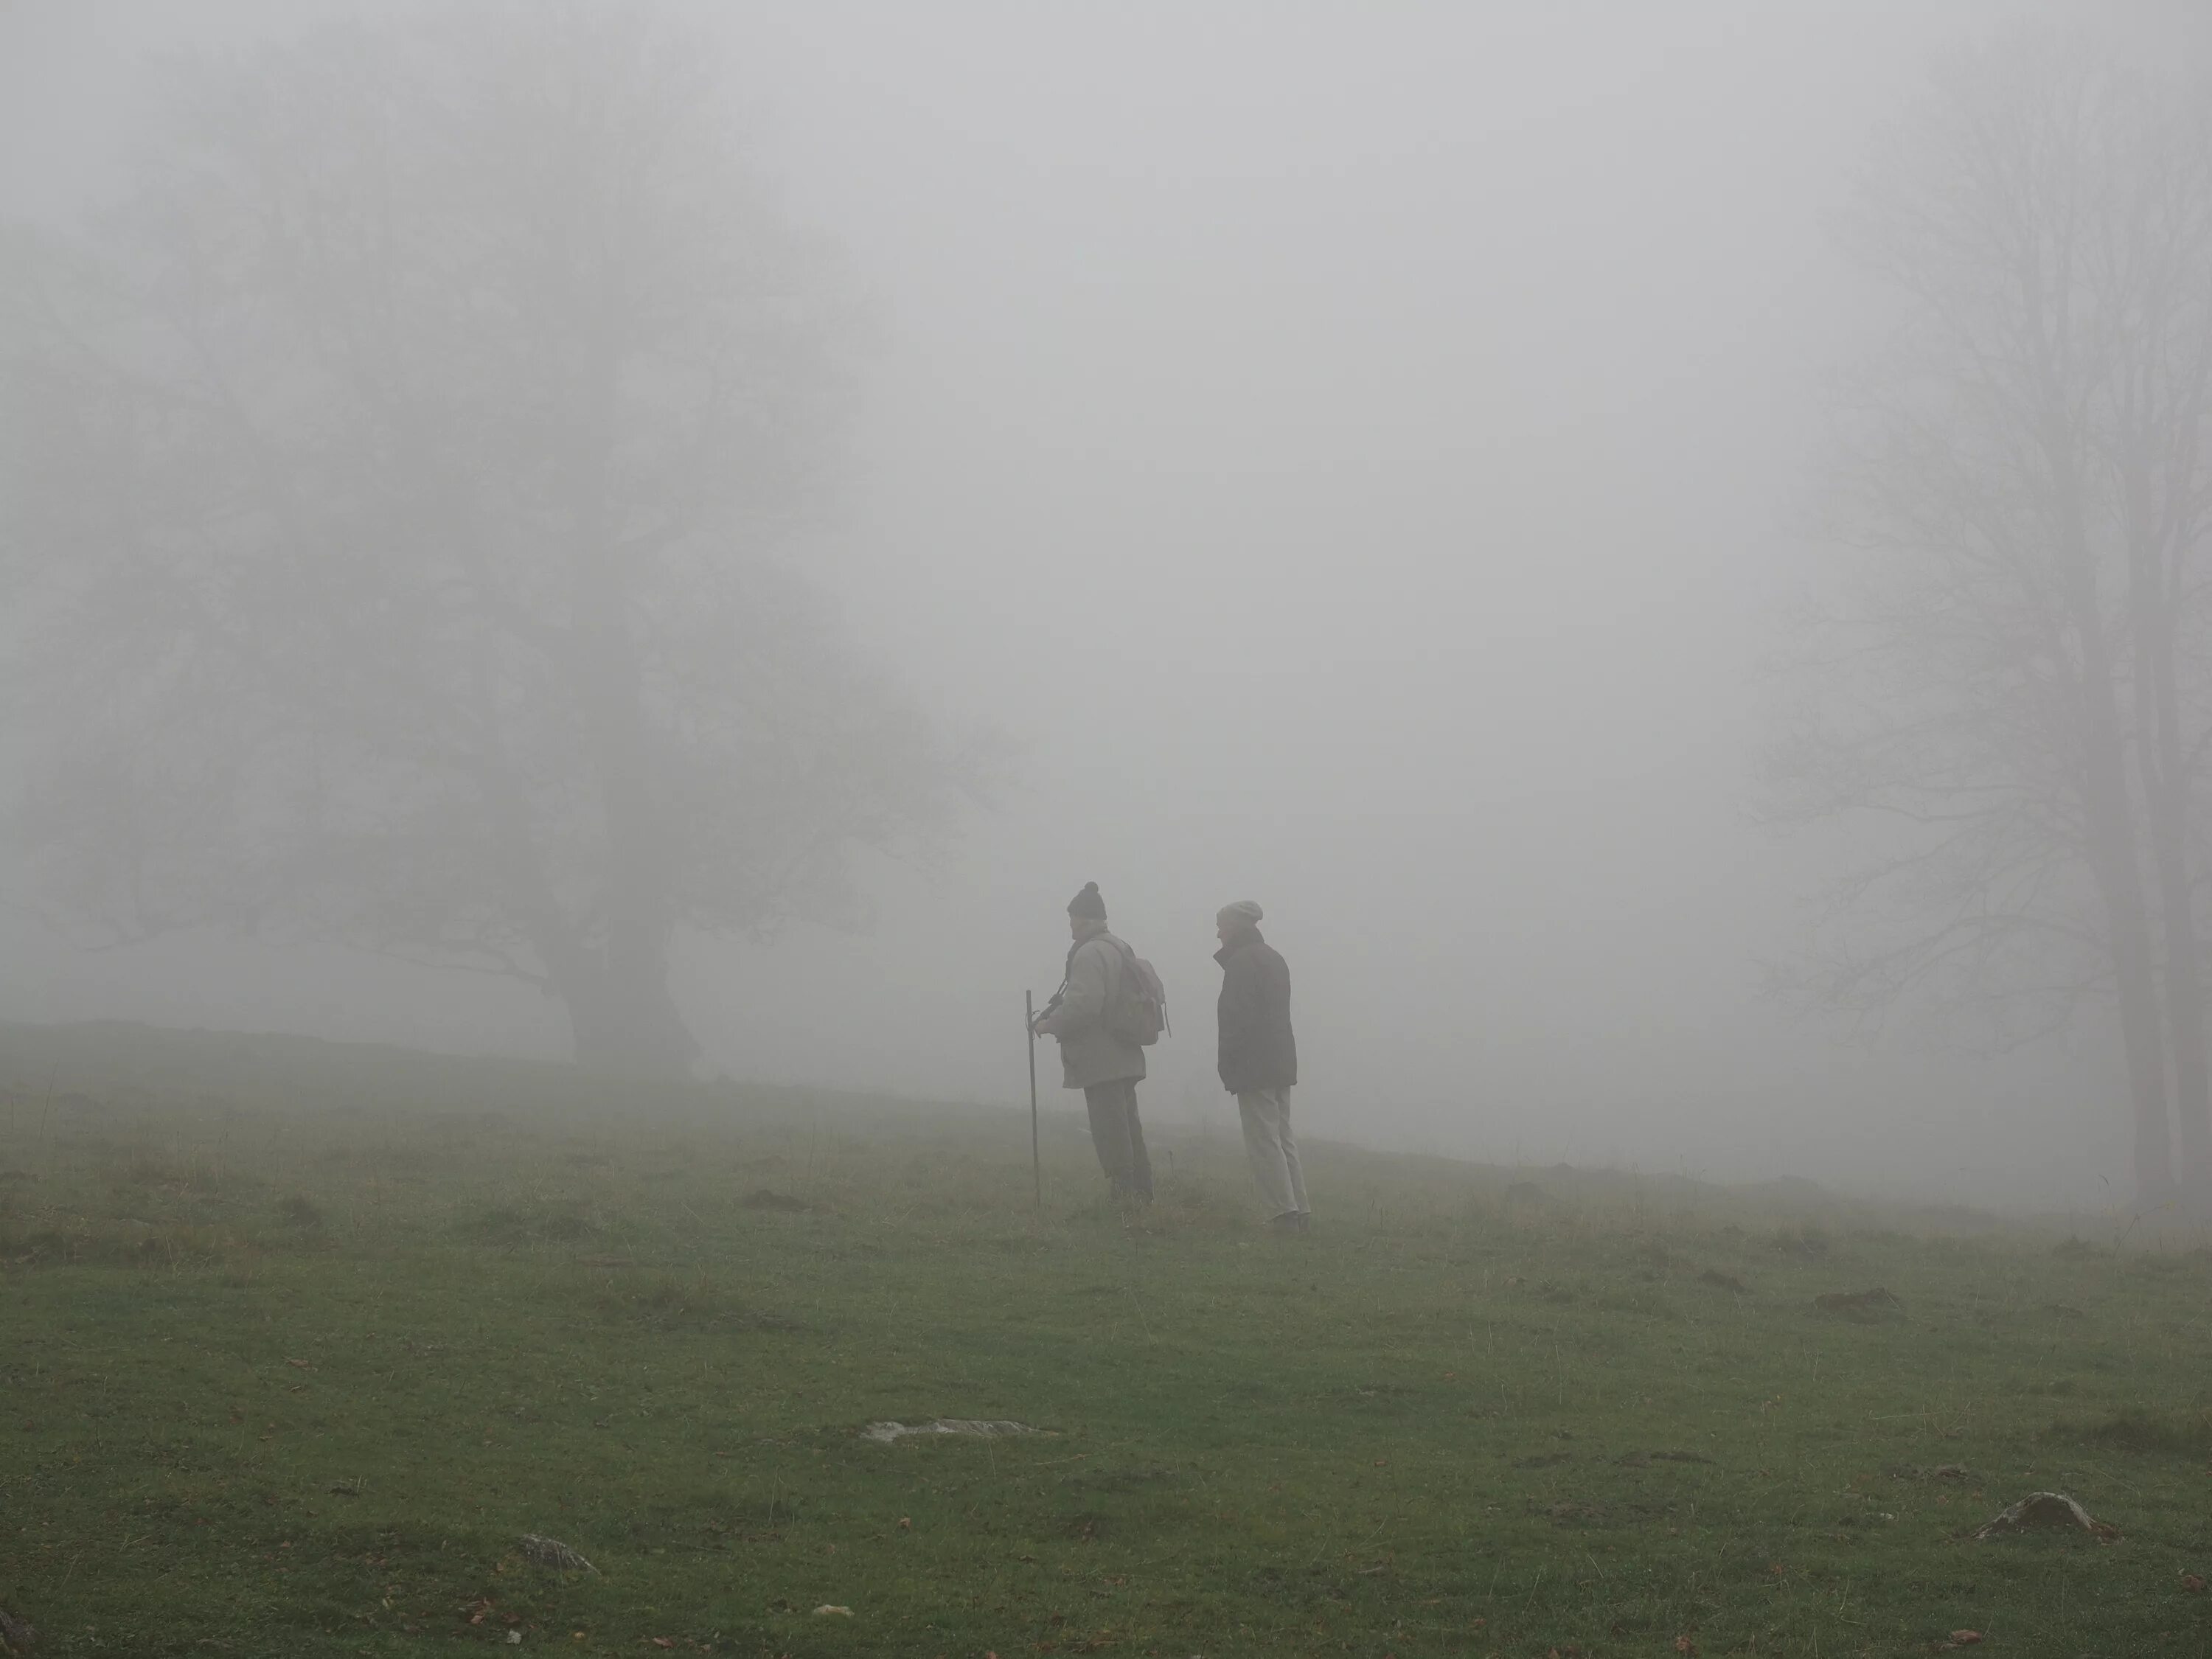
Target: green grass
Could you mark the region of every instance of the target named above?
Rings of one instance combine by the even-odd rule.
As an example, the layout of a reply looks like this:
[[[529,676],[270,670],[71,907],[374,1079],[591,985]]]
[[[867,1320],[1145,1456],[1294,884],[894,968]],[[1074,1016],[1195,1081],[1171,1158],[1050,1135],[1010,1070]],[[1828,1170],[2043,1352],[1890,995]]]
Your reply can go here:
[[[1566,1170],[1502,1170],[1314,1146],[1315,1236],[1277,1240],[1255,1229],[1227,1115],[1212,1138],[1160,1136],[1161,1203],[1137,1222],[1106,1210],[1080,1130],[1053,1102],[1043,1215],[1032,1213],[1024,1115],[755,1091],[627,1089],[549,1067],[115,1027],[0,1032],[0,1599],[40,1627],[40,1654],[383,1654],[468,1641],[588,1655],[1415,1655],[1916,1654],[1967,1627],[1996,1655],[2212,1653],[2212,1599],[2181,1584],[2212,1568],[2212,1261],[1947,1215],[1885,1213],[1794,1186],[1745,1193]],[[2124,1540],[1962,1540],[2005,1503],[2041,1486],[2070,1492]],[[1029,1439],[870,1442],[863,1425],[941,1416],[1017,1419],[1049,1431]],[[521,1534],[559,1537],[601,1569],[564,1577],[522,1558]],[[1815,1297],[1878,1286],[1898,1304],[1824,1311]]]

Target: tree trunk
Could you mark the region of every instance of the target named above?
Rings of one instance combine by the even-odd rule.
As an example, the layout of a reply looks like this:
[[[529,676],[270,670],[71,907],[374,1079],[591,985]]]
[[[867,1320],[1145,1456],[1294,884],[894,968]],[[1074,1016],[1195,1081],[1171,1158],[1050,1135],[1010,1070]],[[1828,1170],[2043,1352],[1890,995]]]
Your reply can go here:
[[[566,343],[574,353],[568,489],[572,581],[572,684],[586,736],[600,818],[599,878],[595,902],[597,945],[587,972],[567,998],[579,1062],[655,1075],[682,1075],[700,1052],[669,992],[669,945],[674,924],[667,879],[668,839],[646,708],[642,668],[634,633],[631,558],[617,545],[617,514],[609,498],[611,414],[618,402],[619,367],[613,348],[610,292],[595,289],[578,297],[578,337]]]
[[[2185,1182],[2198,1190],[2212,1182],[2212,1065],[2208,1065],[2204,975],[2190,866],[2190,795],[2177,686],[2175,602],[2165,563],[2144,552],[2135,561],[2133,621],[2144,748],[2142,765],[2163,947],[2166,1027],[2172,1062],[2173,1100]],[[2148,515],[2136,512],[2135,529],[2140,547]]]
[[[2052,482],[2059,581],[2078,659],[2076,714],[2081,786],[2088,860],[2103,905],[2116,984],[2132,1114],[2136,1197],[2146,1206],[2174,1197],[2166,1048],[2158,995],[2158,975],[2138,850],[2139,807],[2130,783],[2125,726],[2120,714],[2118,666],[2108,634],[2096,560],[2083,509],[2082,450],[2058,388],[2064,384],[2044,360],[2046,412],[2040,436]]]
[[[2107,663],[2100,666],[2100,649],[2087,647],[2082,694],[2083,802],[2088,833],[2088,859],[2103,906],[2117,990],[2134,1129],[2134,1170],[2136,1198],[2144,1206],[2165,1201],[2174,1196],[2168,1102],[2168,1069],[2158,993],[2158,976],[2136,841],[2133,806]]]
[[[2099,885],[2105,892],[2108,931],[2111,935],[2133,1119],[2135,1188],[2138,1201],[2147,1206],[2167,1201],[2175,1195],[2167,1093],[2167,1067],[2148,923],[2131,848],[2122,867],[2108,874],[2103,866],[2120,860],[2100,856]]]
[[[2077,590],[2076,617],[2082,659],[2079,706],[2083,802],[2088,860],[2102,901],[2115,978],[2132,1112],[2136,1194],[2143,1205],[2165,1202],[2174,1195],[2168,1101],[2168,1066],[2158,993],[2158,976],[2136,842],[2136,817],[2113,680],[2114,664],[2098,626],[2094,603],[2083,605]],[[2077,587],[2090,585],[2086,569],[2072,573]]]
[[[2204,974],[2185,856],[2185,830],[2176,802],[2160,801],[2154,808],[2161,821],[2154,826],[2160,903],[2163,915],[2168,1034],[2173,1059],[2174,1105],[2185,1180],[2197,1191],[2212,1188],[2212,1064],[2208,1064]]]
[[[575,1061],[597,1069],[659,1078],[685,1077],[700,1051],[669,990],[665,952],[650,948],[650,941],[631,941],[631,948],[609,951],[577,977],[557,987],[569,1016]]]
[[[2118,1000],[2122,1036],[2132,1107],[2136,1194],[2145,1206],[2166,1201],[2174,1194],[2168,1103],[2168,1066],[2158,993],[2158,975],[2136,845],[2134,805],[2127,770],[2106,653],[2094,640],[2086,645],[2082,691],[2083,803],[2088,836],[2088,860],[2102,901]]]

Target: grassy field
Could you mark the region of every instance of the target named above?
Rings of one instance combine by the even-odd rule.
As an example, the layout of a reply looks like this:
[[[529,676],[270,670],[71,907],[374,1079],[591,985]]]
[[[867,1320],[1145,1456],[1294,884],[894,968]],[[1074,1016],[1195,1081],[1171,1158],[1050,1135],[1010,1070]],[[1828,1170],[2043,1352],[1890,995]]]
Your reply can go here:
[[[1496,1170],[1315,1146],[1308,1162],[1319,1224],[1304,1240],[1257,1231],[1231,1133],[1160,1139],[1161,1203],[1127,1221],[1100,1204],[1086,1141],[1054,1101],[1042,1214],[1032,1212],[1025,1115],[739,1090],[635,1091],[545,1067],[120,1027],[0,1030],[0,1601],[39,1626],[38,1654],[383,1654],[465,1642],[583,1655],[1919,1655],[1968,1630],[1994,1655],[2212,1654],[2212,1255],[1949,1216],[1882,1213],[1795,1188],[1739,1193],[1594,1172]],[[2122,1537],[1965,1538],[2007,1502],[2042,1486],[2069,1492]],[[866,1439],[872,1421],[1012,1419],[1043,1431],[1015,1438]],[[523,1534],[563,1540],[598,1570],[560,1572],[526,1558]],[[1896,1304],[1824,1310],[1815,1297],[1881,1286]]]

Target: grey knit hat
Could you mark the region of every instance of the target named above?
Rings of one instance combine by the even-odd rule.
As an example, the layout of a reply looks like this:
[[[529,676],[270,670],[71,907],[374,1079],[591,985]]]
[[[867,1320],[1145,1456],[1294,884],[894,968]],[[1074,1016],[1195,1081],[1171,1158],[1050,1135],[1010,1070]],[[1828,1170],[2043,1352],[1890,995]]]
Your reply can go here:
[[[1066,905],[1069,915],[1103,921],[1107,918],[1107,911],[1097,883],[1091,881]]]
[[[1235,902],[1223,908],[1217,915],[1217,923],[1233,921],[1246,927],[1256,926],[1263,918],[1263,909],[1258,902],[1247,899]]]

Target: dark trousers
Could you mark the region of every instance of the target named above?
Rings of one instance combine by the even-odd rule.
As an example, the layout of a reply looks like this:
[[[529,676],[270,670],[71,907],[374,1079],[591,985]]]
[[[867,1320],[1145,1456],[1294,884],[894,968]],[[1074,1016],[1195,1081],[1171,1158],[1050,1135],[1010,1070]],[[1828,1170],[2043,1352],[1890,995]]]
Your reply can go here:
[[[1152,1174],[1139,1119],[1133,1080],[1120,1080],[1085,1088],[1091,1133],[1099,1161],[1115,1196],[1133,1195],[1148,1201],[1152,1198]]]

